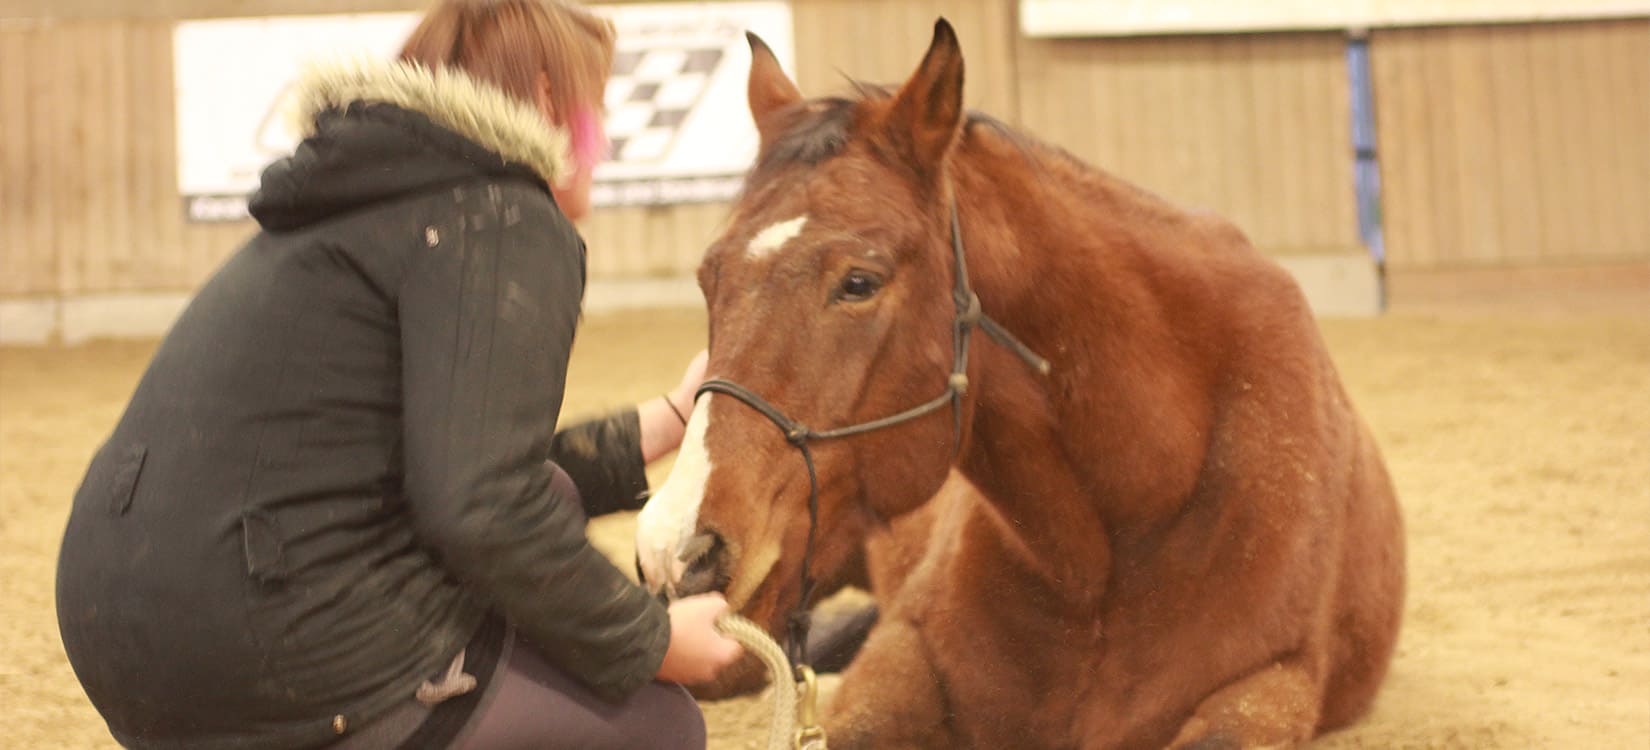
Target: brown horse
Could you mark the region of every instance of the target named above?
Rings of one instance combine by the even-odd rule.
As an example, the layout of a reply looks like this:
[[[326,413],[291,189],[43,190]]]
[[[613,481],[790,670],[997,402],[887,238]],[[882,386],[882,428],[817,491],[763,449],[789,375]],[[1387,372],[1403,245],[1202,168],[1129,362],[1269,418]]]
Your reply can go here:
[[[1295,744],[1353,720],[1369,709],[1389,662],[1399,626],[1404,574],[1400,511],[1373,438],[1349,402],[1299,289],[1225,220],[1184,210],[962,107],[963,58],[951,27],[942,20],[920,68],[895,92],[864,87],[853,97],[806,101],[756,38],[748,97],[761,139],[760,155],[725,232],[708,250],[698,276],[709,307],[712,380],[697,403],[677,466],[639,521],[638,552],[649,584],[679,595],[717,588],[744,614],[782,633],[786,616],[856,563],[862,544],[916,523],[925,544],[872,564],[900,568],[877,577],[883,618],[845,675],[825,721],[834,747],[1251,747]],[[954,464],[979,492],[954,485],[932,501]]]

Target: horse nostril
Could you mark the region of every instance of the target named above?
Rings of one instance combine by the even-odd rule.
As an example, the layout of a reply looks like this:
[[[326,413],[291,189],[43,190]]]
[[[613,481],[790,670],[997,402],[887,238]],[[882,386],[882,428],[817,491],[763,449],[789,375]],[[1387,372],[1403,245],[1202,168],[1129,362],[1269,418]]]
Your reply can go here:
[[[685,565],[684,572],[676,587],[678,596],[687,596],[719,590],[728,583],[722,573],[722,566],[724,546],[722,538],[714,532],[703,532],[689,539],[682,549],[679,558]]]
[[[652,591],[652,587],[649,583],[642,563],[642,559],[639,551],[634,558],[634,562],[636,574],[636,579],[640,585]],[[663,604],[669,605],[669,595],[666,589],[662,585],[654,592],[654,596]]]

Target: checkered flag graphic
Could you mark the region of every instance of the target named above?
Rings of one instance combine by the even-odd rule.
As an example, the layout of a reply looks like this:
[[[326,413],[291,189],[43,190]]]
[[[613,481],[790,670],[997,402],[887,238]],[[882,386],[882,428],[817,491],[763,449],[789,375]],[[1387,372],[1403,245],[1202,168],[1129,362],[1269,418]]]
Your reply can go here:
[[[605,96],[607,111],[606,128],[611,144],[609,159],[620,163],[639,164],[662,161],[670,152],[683,122],[707,89],[712,73],[724,58],[724,49],[718,48],[661,48],[621,51],[615,55],[614,69]]]

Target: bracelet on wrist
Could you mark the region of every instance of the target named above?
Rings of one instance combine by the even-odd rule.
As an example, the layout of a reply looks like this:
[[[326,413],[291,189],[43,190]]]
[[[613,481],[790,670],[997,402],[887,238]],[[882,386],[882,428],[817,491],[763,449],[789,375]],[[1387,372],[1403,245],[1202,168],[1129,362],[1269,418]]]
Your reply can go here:
[[[667,405],[671,412],[677,416],[684,428],[688,421],[681,409],[676,406],[667,393],[661,397]]]

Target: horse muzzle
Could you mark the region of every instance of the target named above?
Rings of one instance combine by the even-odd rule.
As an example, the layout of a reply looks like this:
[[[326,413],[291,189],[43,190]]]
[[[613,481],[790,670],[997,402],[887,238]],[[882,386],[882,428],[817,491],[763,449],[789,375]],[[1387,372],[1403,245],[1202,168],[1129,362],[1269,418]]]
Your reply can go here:
[[[705,593],[725,591],[730,579],[727,563],[726,545],[721,536],[713,531],[704,531],[690,537],[674,550],[658,547],[651,549],[638,548],[636,563],[638,577],[650,591],[670,599],[681,598]]]
[[[725,591],[728,583],[726,546],[721,536],[712,531],[706,531],[698,534],[688,540],[677,557],[683,564],[683,573],[675,586],[679,596],[691,596],[704,593]]]

